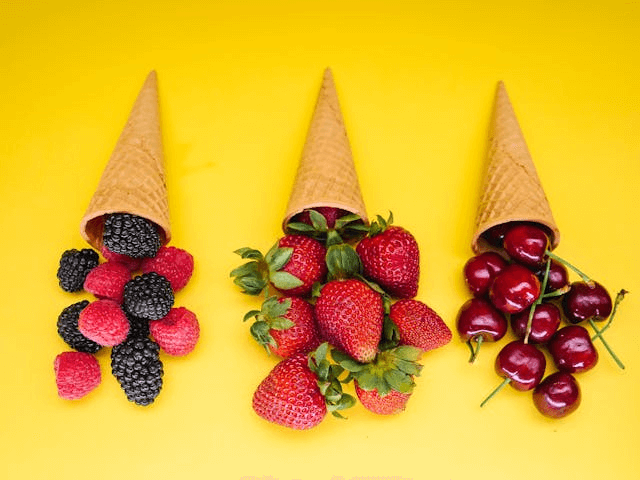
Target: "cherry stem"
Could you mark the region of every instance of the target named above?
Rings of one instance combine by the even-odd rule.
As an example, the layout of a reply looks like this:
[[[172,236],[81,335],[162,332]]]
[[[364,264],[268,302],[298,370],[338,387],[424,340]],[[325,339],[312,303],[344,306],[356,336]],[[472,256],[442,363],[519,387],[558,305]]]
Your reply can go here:
[[[475,351],[472,343],[472,339],[469,339],[467,343],[468,345],[471,350],[471,356],[469,360],[469,363],[474,363],[479,353],[480,348],[482,344],[484,337],[481,335],[475,339],[477,345],[476,346]]]
[[[602,332],[597,327],[592,319],[588,319],[589,323],[596,333],[596,334],[592,339],[599,338],[611,356],[617,364],[621,369],[625,369],[624,365],[613,351],[604,338],[601,334]]]
[[[481,408],[503,388],[508,384],[511,382],[511,378],[507,377],[486,397],[480,405]]]
[[[535,310],[537,306],[541,304],[544,297],[544,293],[547,286],[550,268],[551,260],[547,259],[545,271],[543,279],[541,286],[541,293],[531,306],[529,312],[525,335],[523,342],[527,345],[532,327],[532,322]]]
[[[550,258],[554,259],[572,270],[581,277],[583,281],[589,284],[593,284],[593,280],[580,270],[576,267],[567,261],[549,250],[548,249],[546,253]]]

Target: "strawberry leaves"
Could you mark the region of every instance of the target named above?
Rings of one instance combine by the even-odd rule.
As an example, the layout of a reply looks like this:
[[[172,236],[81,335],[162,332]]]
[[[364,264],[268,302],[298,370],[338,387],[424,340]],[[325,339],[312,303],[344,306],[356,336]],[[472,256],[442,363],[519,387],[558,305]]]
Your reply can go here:
[[[260,310],[250,310],[244,317],[243,322],[252,318],[256,319],[250,329],[251,336],[260,344],[263,345],[269,355],[271,352],[269,346],[273,348],[277,348],[278,344],[271,334],[270,330],[285,330],[290,328],[295,324],[291,320],[285,317],[290,308],[292,303],[291,299],[286,299],[279,301],[276,295],[268,298],[264,301]]]
[[[327,409],[335,417],[344,419],[345,417],[338,412],[349,408],[355,405],[356,401],[354,397],[343,392],[342,385],[339,378],[345,370],[342,366],[331,362],[327,359],[327,355],[329,348],[329,344],[325,341],[313,352],[308,357],[308,366],[317,376],[317,383],[321,393],[324,396]]]

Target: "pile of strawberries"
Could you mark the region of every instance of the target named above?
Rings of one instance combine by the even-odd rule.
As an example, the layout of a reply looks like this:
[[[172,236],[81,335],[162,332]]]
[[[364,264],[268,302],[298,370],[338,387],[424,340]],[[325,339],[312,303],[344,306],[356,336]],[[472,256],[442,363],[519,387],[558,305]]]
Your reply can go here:
[[[101,250],[102,260],[95,250],[88,248],[80,250],[71,249],[64,252],[60,260],[57,276],[62,290],[72,293],[88,293],[92,295],[91,301],[84,299],[66,307],[58,317],[58,333],[70,350],[60,353],[53,362],[58,393],[61,398],[72,400],[83,398],[101,383],[101,370],[96,354],[105,347],[113,347],[111,357],[113,372],[130,401],[143,406],[152,403],[162,387],[163,365],[158,353],[163,352],[170,356],[184,356],[194,349],[199,339],[200,327],[196,315],[185,307],[174,307],[174,294],[184,288],[192,276],[194,265],[193,256],[183,249],[171,246],[161,246],[153,257],[136,258],[111,251],[104,246]],[[127,301],[128,294],[133,297],[137,309],[134,313]],[[136,352],[136,348],[144,348],[143,355]],[[147,280],[147,284],[138,289],[138,284]],[[130,347],[137,341],[143,347]],[[155,285],[159,285],[164,288],[158,291]]]
[[[359,216],[332,207],[321,207],[298,214],[287,226],[287,231],[266,254],[251,248],[243,248],[236,251],[247,262],[232,271],[231,276],[244,293],[265,298],[260,309],[248,311],[243,320],[254,320],[249,331],[267,352],[282,358],[255,390],[252,403],[255,413],[268,421],[295,429],[309,429],[319,424],[329,412],[341,418],[339,412],[354,405],[357,399],[343,391],[343,384],[352,382],[357,398],[365,408],[377,414],[394,414],[404,410],[422,368],[418,361],[424,352],[443,346],[451,340],[452,333],[437,313],[424,303],[415,299],[418,289],[420,259],[418,245],[411,233],[380,216],[368,226]]]

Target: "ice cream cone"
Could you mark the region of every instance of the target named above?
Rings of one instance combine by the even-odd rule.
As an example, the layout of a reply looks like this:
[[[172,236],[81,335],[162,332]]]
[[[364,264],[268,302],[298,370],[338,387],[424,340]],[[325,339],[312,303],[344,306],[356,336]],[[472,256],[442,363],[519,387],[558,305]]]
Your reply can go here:
[[[295,215],[307,209],[321,207],[334,207],[359,215],[366,224],[367,216],[353,159],[331,71],[326,69],[294,182],[283,223],[283,230]]]
[[[487,157],[487,168],[482,187],[474,234],[472,240],[472,248],[476,253],[490,248],[482,235],[494,226],[516,221],[534,222],[547,228],[553,249],[558,245],[560,237],[559,231],[552,214],[550,207],[503,82],[498,82],[493,114],[490,128]]]
[[[100,250],[102,243],[102,236],[105,214],[118,212],[135,214],[153,222],[160,228],[163,243],[169,242],[171,236],[160,122],[156,71],[152,71],[148,76],[134,104],[128,119],[100,179],[98,186],[81,221],[80,229],[82,237],[95,248]]]

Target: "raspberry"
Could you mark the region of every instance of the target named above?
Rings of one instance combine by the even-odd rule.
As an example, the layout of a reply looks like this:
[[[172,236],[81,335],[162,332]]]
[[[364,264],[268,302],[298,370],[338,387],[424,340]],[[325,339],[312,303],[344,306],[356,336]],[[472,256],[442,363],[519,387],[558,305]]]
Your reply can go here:
[[[154,272],[150,272],[138,276],[129,281],[125,286],[123,303],[125,311],[129,314],[150,320],[157,320],[168,314],[174,302],[174,297],[170,282],[164,277]]]
[[[81,311],[89,305],[89,300],[83,300],[66,307],[59,315],[57,323],[57,329],[58,333],[68,346],[80,352],[95,353],[100,350],[101,346],[95,342],[85,337],[78,329],[78,321]]]
[[[104,258],[108,261],[120,263],[124,265],[132,272],[140,269],[142,259],[129,257],[130,256],[117,253],[110,251],[106,246],[102,245],[100,252]]]
[[[186,286],[192,275],[194,267],[194,260],[192,255],[184,250],[172,246],[170,247],[161,247],[155,257],[143,259],[141,268],[144,273],[155,272],[167,278],[171,284],[173,291],[177,292]]]
[[[117,302],[107,299],[93,301],[80,312],[78,323],[79,331],[86,337],[103,346],[113,346],[118,344],[125,340],[129,331],[129,321]]]
[[[94,295],[100,299],[110,299],[122,304],[123,298],[124,286],[131,278],[130,270],[123,264],[109,261],[99,265],[89,272],[84,283],[84,290]]]
[[[90,353],[73,351],[60,353],[54,360],[54,369],[58,394],[62,399],[73,400],[82,398],[98,386],[101,381],[101,373],[99,364],[96,358]]]
[[[90,270],[96,267],[99,262],[99,256],[93,249],[84,249],[80,250],[74,249],[64,251],[60,259],[57,274],[60,287],[67,292],[76,292],[82,290],[85,279]]]
[[[146,337],[132,337],[112,349],[111,356],[111,370],[129,400],[139,405],[148,405],[152,403],[160,392],[163,382],[163,364],[159,357],[159,345]]]
[[[200,329],[196,314],[183,307],[172,308],[168,315],[161,319],[149,323],[150,332],[154,339],[165,353],[174,356],[183,356],[191,352],[195,347],[198,341]]]
[[[112,252],[125,255],[134,258],[150,257],[155,256],[161,245],[160,235],[154,223],[142,217],[126,213],[115,213],[107,216],[104,226],[103,233],[103,243],[106,248]]]

